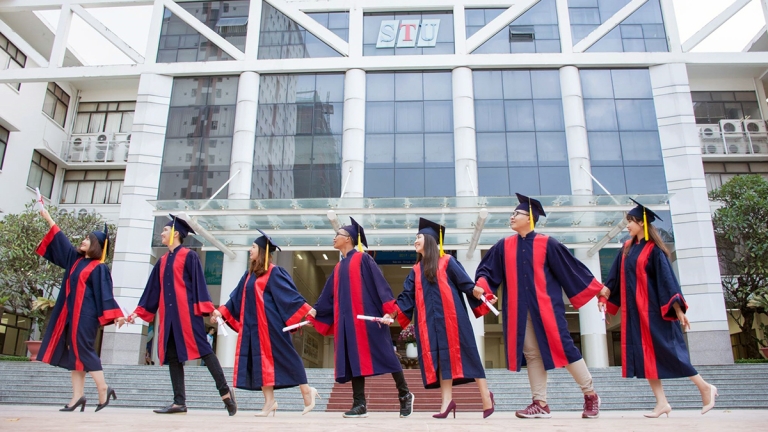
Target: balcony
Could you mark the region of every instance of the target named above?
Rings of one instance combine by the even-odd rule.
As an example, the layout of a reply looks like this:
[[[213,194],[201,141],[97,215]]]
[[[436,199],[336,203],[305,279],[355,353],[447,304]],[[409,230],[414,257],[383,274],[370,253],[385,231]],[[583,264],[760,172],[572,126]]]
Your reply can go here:
[[[702,124],[697,125],[701,144],[701,151],[704,160],[730,160],[744,158],[751,160],[757,158],[768,158],[768,131],[764,120],[721,120],[719,124],[708,125]]]
[[[108,133],[83,134],[72,134],[71,139],[62,143],[61,159],[68,164],[75,166],[103,166],[107,165],[114,166],[125,166],[127,161],[130,144],[131,134],[123,133]]]

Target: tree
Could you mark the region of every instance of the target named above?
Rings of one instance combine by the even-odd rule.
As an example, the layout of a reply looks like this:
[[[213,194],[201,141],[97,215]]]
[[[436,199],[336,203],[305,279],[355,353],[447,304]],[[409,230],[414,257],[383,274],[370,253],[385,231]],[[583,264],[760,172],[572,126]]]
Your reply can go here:
[[[768,182],[759,175],[736,176],[716,190],[710,192],[710,199],[721,202],[722,206],[714,212],[713,222],[716,240],[718,257],[721,264],[722,282],[729,314],[738,324],[744,336],[742,346],[748,358],[760,358],[757,345],[766,346],[765,339],[759,340],[752,331],[756,315],[766,311],[754,301],[768,296]]]
[[[49,229],[48,225],[34,208],[33,204],[28,204],[23,212],[16,214],[8,214],[0,223],[0,298],[6,300],[5,305],[8,309],[37,320],[38,327],[43,335],[55,301],[54,295],[62,284],[63,270],[40,257],[35,252],[36,248]],[[100,214],[90,213],[79,215],[59,211],[56,206],[48,206],[48,210],[59,227],[74,245],[78,245],[88,233],[104,229],[104,219]],[[110,266],[116,230],[115,225],[109,225],[110,238],[107,264]]]

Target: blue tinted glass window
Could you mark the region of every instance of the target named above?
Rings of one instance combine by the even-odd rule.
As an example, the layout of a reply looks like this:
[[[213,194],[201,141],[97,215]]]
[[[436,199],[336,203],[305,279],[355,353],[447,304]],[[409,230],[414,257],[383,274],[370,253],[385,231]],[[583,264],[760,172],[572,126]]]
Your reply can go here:
[[[340,54],[294,21],[268,3],[263,1],[259,40],[258,59],[265,59],[315,58],[324,57],[340,57]],[[334,29],[338,31],[345,29]]]
[[[556,0],[540,0],[540,1],[476,49],[472,54],[513,53],[545,53],[560,52],[560,46],[557,13],[556,8]],[[468,38],[474,34],[502,13],[506,9],[465,9],[466,33]]]
[[[367,73],[365,164],[365,195],[369,197],[455,196],[454,171],[452,82],[451,72],[404,72],[400,73]]]
[[[617,70],[580,70],[581,76],[592,173],[612,194],[643,194],[666,193],[666,182],[655,108],[648,69],[621,69]],[[597,195],[606,193],[595,183],[593,189]]]
[[[587,52],[668,52],[668,47],[664,27],[664,23],[659,0],[648,0],[619,25],[589,48]],[[605,22],[623,7],[629,4],[630,0],[568,0],[569,13],[574,44],[579,42],[591,32]]]
[[[349,13],[345,11],[343,12],[308,13],[306,14],[338,36],[348,42],[349,37]]]
[[[160,63],[193,62],[231,60],[229,55],[200,34],[185,22],[165,8],[156,61]],[[179,2],[180,6],[241,51],[245,51],[245,45],[249,6],[250,0],[232,1]]]
[[[570,193],[570,182],[563,110],[560,88],[559,72],[550,70],[515,70],[511,71],[485,71],[473,72],[475,95],[475,119],[478,169],[479,195],[491,196],[505,194],[514,191],[533,195]]]
[[[343,74],[308,74],[304,75],[262,75],[260,79],[254,158],[254,168],[251,193],[252,199],[273,198],[313,198],[338,197],[341,189],[341,160],[343,116]],[[367,156],[373,158],[375,166],[391,166],[392,162],[385,156],[374,153]]]

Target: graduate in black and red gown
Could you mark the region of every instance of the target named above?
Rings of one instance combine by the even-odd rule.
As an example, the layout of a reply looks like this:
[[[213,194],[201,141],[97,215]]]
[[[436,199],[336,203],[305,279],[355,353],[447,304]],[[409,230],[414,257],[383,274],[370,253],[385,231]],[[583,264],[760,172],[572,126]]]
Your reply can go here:
[[[547,402],[547,370],[565,367],[574,378],[584,395],[583,419],[599,417],[600,400],[594,390],[592,378],[581,355],[569,334],[563,291],[575,309],[580,308],[597,295],[602,287],[586,266],[575,258],[564,245],[553,238],[533,231],[540,216],[546,215],[540,202],[517,193],[519,204],[510,218],[510,227],[517,233],[497,242],[484,256],[476,271],[476,283],[490,294],[496,292],[503,282],[504,288],[502,314],[507,366],[510,371],[520,371],[524,356],[534,401],[526,408],[515,413],[518,418],[551,418],[551,413]]]
[[[262,411],[255,415],[262,417],[277,411],[278,404],[274,397],[274,390],[299,386],[303,396],[305,408],[302,414],[306,414],[314,408],[318,390],[309,386],[302,360],[294,347],[290,334],[281,330],[285,327],[301,322],[312,309],[298,291],[289,273],[283,268],[272,264],[269,259],[270,253],[280,249],[263,231],[259,230],[262,235],[255,240],[251,248],[249,268],[239,282],[226,304],[213,311],[211,321],[223,318],[230,327],[238,333],[233,385],[238,389],[263,391],[265,401]]]
[[[110,398],[116,399],[116,392],[106,384],[100,359],[94,347],[99,328],[114,323],[122,326],[123,313],[113,296],[113,285],[109,268],[103,263],[108,246],[108,233],[105,224],[105,232],[92,232],[75,249],[44,208],[40,213],[50,225],[50,229],[36,250],[37,254],[54,264],[65,269],[62,285],[37,356],[37,360],[70,370],[73,390],[72,400],[59,411],[73,411],[79,406],[81,411],[85,410],[86,400],[84,393],[85,374],[89,373],[96,383],[99,395],[98,411],[107,406]]]
[[[236,413],[237,407],[233,394],[230,390],[219,362],[207,340],[203,315],[207,315],[215,310],[208,291],[199,257],[194,251],[182,246],[184,238],[194,231],[184,220],[171,215],[171,220],[165,226],[161,234],[161,242],[170,250],[158,260],[152,271],[137,308],[127,319],[131,323],[138,317],[147,322],[152,322],[157,312],[159,316],[159,322],[156,328],[158,343],[158,355],[160,364],[168,364],[174,395],[173,404],[153,411],[159,414],[187,413],[184,374],[184,362],[202,358],[213,378],[220,395],[230,416]]]
[[[353,394],[353,408],[342,415],[346,418],[367,417],[365,390],[365,377],[391,373],[397,386],[400,405],[400,417],[408,417],[413,412],[413,397],[408,388],[399,359],[392,348],[392,339],[388,325],[357,319],[358,315],[392,318],[397,309],[393,292],[372,257],[362,251],[363,245],[368,246],[363,227],[351,218],[352,224],[339,229],[333,241],[333,246],[342,253],[343,259],[335,266],[333,274],[328,279],[309,319],[321,335],[334,335],[335,363],[335,378],[338,383],[352,382]],[[358,250],[354,247],[357,242]]]
[[[656,418],[663,414],[669,415],[671,408],[664,393],[661,379],[688,377],[697,386],[702,398],[702,415],[714,407],[718,389],[704,381],[691,364],[681,328],[691,328],[685,313],[688,308],[668,258],[670,254],[652,223],[659,217],[654,212],[635,201],[638,205],[626,215],[630,238],[624,245],[614,261],[608,278],[599,296],[599,308],[615,316],[621,308],[622,374],[625,378],[635,377],[647,379],[656,399],[655,409],[645,417]]]
[[[414,245],[417,255],[417,262],[404,283],[404,289],[397,299],[399,311],[396,318],[403,328],[407,327],[413,319],[417,343],[419,363],[425,388],[440,388],[442,399],[441,412],[432,416],[445,419],[452,410],[455,418],[456,405],[452,397],[452,386],[477,381],[483,403],[483,419],[493,414],[493,395],[488,389],[483,366],[476,344],[474,333],[462,294],[466,294],[471,307],[478,317],[488,310],[480,308],[485,293],[483,288],[478,287],[455,258],[443,252],[442,244],[446,227],[420,217],[419,229]],[[496,303],[496,297],[491,295],[489,301]]]

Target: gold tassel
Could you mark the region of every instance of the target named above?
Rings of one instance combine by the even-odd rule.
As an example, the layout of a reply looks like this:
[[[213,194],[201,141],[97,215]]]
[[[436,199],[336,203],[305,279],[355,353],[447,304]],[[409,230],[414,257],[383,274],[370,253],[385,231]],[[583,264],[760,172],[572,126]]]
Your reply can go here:
[[[443,231],[441,228],[443,227],[439,227],[439,256],[442,257],[444,256],[443,243]]]
[[[268,269],[269,261],[269,242],[267,242],[265,264],[265,271],[269,270]]]
[[[171,228],[169,238],[169,242],[167,246],[172,246],[175,232],[175,228],[174,225],[171,225]]]
[[[535,227],[534,218],[533,208],[529,198],[529,211],[530,229],[533,231]]]
[[[104,263],[106,258],[108,247],[108,237],[105,241],[104,245],[100,262],[103,263]]]
[[[361,235],[359,231],[358,232],[357,247],[359,252],[363,252],[363,248],[361,240]]]
[[[644,207],[643,210],[643,214],[644,232],[644,236],[646,243],[649,239],[648,226],[647,218],[647,215]]]

